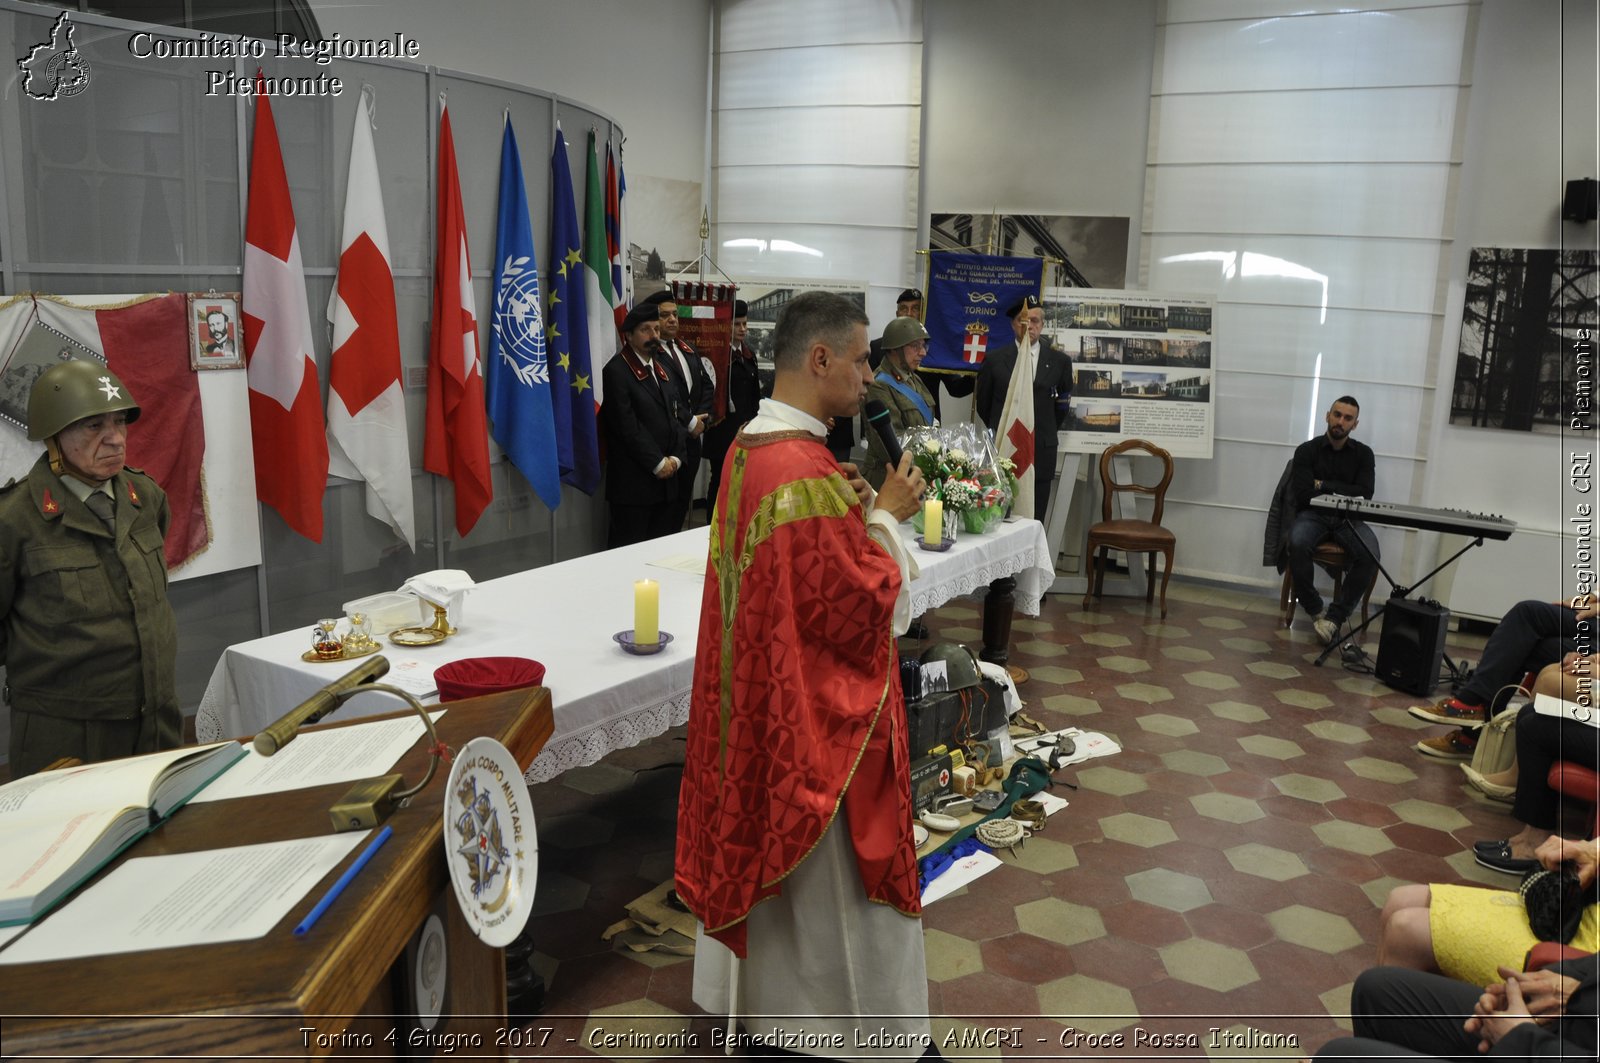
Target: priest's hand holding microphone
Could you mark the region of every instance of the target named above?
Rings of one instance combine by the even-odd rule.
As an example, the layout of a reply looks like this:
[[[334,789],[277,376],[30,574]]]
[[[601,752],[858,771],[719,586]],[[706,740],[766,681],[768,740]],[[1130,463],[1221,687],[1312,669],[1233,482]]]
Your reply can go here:
[[[884,444],[890,459],[884,482],[874,498],[870,487],[851,463],[842,465],[865,510],[869,507],[886,510],[899,522],[907,520],[918,511],[926,486],[920,469],[916,468],[910,455],[903,453],[889,420],[888,411],[879,400],[870,400],[865,407],[868,422]]]

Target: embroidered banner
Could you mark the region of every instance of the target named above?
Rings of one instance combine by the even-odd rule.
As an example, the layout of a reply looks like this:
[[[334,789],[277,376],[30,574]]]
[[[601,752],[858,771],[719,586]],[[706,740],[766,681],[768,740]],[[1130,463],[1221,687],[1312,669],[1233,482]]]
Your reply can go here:
[[[922,370],[951,373],[975,373],[989,350],[1013,342],[1011,327],[1003,311],[1024,295],[1039,295],[1043,276],[1043,260],[930,251],[925,324],[930,336]]]
[[[731,352],[733,315],[736,287],[732,284],[691,281],[672,281],[673,297],[678,307],[679,339],[686,341],[712,365],[716,387],[711,422],[716,423],[725,417],[728,404],[727,384]]]

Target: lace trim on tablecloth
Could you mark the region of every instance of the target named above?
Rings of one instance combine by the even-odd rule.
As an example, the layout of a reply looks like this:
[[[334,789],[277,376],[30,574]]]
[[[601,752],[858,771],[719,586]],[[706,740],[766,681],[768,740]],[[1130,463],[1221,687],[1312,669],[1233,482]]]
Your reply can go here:
[[[218,742],[222,740],[220,722],[214,713],[203,704],[197,711],[195,721],[196,741],[201,744]]]
[[[670,728],[687,722],[692,691],[685,690],[671,699],[652,708],[640,710],[579,735],[552,741],[540,753],[525,773],[525,780],[531,785],[551,780],[569,769],[595,764],[611,752],[633,746],[664,733]]]
[[[910,613],[914,618],[957,597],[965,596],[987,588],[993,581],[1027,572],[1037,566],[1037,548],[1031,548],[1017,554],[983,564],[971,572],[912,595]],[[1020,581],[1014,596],[1015,608],[1029,617],[1038,615],[1042,594],[1025,594]]]

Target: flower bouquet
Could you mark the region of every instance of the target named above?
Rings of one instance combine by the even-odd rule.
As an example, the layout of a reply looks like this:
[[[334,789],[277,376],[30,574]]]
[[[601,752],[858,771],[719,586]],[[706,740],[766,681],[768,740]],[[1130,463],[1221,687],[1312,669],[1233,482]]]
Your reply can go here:
[[[905,445],[928,484],[928,497],[943,501],[947,526],[973,534],[986,533],[1002,520],[1012,500],[1015,482],[1014,469],[1008,471],[1009,462],[997,461],[987,432],[979,425],[961,424],[941,428],[924,426],[912,429],[906,434]],[[920,512],[913,517],[913,527],[922,532],[922,516]]]

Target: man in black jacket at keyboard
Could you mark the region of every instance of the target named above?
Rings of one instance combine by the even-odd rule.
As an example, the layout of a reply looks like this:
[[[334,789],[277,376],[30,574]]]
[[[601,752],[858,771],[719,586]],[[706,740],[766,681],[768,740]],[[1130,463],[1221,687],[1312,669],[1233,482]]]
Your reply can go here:
[[[1335,400],[1326,415],[1327,432],[1300,445],[1294,453],[1291,476],[1295,513],[1287,534],[1288,561],[1296,600],[1312,619],[1315,632],[1324,643],[1332,644],[1341,637],[1343,626],[1371,584],[1378,567],[1378,542],[1364,522],[1346,520],[1346,514],[1311,507],[1311,499],[1317,495],[1332,494],[1373,498],[1376,465],[1372,449],[1350,437],[1359,423],[1359,403],[1348,394]],[[1313,552],[1320,543],[1330,538],[1342,546],[1352,562],[1337,599],[1326,607],[1314,584]]]

